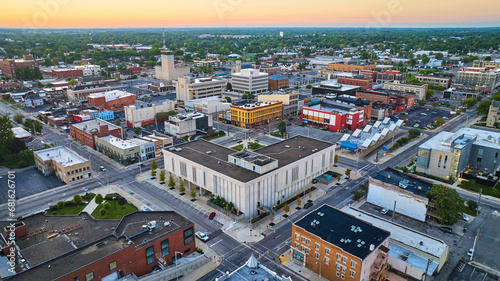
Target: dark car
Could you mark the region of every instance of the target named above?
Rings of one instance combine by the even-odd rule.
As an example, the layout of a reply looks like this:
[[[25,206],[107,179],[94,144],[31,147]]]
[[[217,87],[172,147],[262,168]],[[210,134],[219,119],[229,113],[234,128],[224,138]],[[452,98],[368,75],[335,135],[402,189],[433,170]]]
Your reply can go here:
[[[214,213],[213,211],[212,214],[211,212],[208,218],[208,219],[213,220],[216,215],[215,211]]]
[[[318,183],[318,180],[317,179],[313,179],[312,182],[314,184]]]
[[[292,126],[292,124],[290,123],[288,123],[287,126]]]
[[[306,209],[307,209],[313,206],[313,203],[311,202],[309,202],[305,204],[304,207]]]
[[[441,227],[440,230],[446,233],[453,233],[453,230],[451,228],[447,227]]]

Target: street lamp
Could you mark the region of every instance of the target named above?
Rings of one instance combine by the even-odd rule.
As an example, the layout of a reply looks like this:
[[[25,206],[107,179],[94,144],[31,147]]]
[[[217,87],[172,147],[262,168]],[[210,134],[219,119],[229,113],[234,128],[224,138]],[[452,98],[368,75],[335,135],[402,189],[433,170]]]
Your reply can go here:
[[[321,280],[321,265],[322,263],[318,261],[319,262],[316,262],[317,265],[318,263],[320,267],[319,268],[319,273],[318,280]]]
[[[182,257],[183,253],[175,251],[174,253],[175,255],[176,271],[176,277],[177,281],[180,279],[178,279],[178,275],[177,264],[178,266],[177,259],[177,253],[179,253]]]

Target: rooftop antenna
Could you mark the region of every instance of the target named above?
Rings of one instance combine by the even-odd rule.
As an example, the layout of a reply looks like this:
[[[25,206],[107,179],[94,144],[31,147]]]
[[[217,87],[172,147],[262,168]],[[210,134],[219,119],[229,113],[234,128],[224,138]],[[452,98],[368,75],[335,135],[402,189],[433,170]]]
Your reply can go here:
[[[165,30],[163,27],[162,31],[164,32],[162,34],[163,38],[163,49],[166,50],[166,45],[165,34]]]

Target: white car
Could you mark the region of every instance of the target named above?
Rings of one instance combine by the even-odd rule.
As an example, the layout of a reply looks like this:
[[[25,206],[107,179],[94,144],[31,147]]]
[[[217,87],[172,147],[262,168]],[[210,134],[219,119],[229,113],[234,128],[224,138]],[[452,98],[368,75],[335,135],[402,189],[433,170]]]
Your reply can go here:
[[[385,215],[386,214],[388,213],[388,210],[384,208],[384,209],[381,210],[381,214]]]
[[[196,237],[203,241],[203,242],[207,242],[209,239],[209,237],[204,233],[199,231],[195,233]]]
[[[469,250],[467,254],[472,260],[472,258],[474,253],[474,249],[472,248],[470,249]]]
[[[422,112],[421,115],[426,116],[427,114]]]
[[[467,222],[469,221],[469,217],[468,217],[464,214],[462,214],[462,219]]]

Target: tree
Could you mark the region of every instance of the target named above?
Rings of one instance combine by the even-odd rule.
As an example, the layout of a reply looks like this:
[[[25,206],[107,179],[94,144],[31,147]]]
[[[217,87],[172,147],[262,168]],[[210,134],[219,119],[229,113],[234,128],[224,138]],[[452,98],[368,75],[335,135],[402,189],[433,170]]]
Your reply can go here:
[[[409,63],[413,68],[416,64],[416,62],[415,58],[410,58]]]
[[[158,166],[155,160],[153,160],[151,164],[151,168],[152,170],[156,170],[158,167]]]
[[[137,127],[138,128],[135,128],[134,132],[136,135],[140,135],[141,133],[141,128]]]
[[[8,117],[8,115],[2,115],[0,118],[0,144],[5,145],[11,141],[15,138],[15,136],[12,130],[13,126],[10,121]]]
[[[444,56],[443,55],[442,53],[436,53],[434,54],[436,59],[438,60],[442,60]]]
[[[64,207],[64,202],[62,201],[58,201],[56,207],[57,205],[57,208],[60,212],[62,215],[62,210]]]
[[[306,87],[306,89],[312,89],[312,85],[308,84]]]
[[[434,90],[428,89],[426,93],[426,99],[428,99],[432,98],[432,97],[434,94]]]
[[[172,175],[170,175],[169,178],[168,186],[171,188],[175,187],[176,183],[175,185],[175,181]]]
[[[302,205],[301,204],[301,200],[299,196],[298,195],[296,199],[297,205],[298,206]]]
[[[184,182],[181,180],[179,187],[179,191],[181,192],[185,192],[185,189]]]
[[[102,203],[103,201],[103,197],[100,193],[95,196],[95,201],[97,205],[98,203],[98,205]]]
[[[289,212],[290,210],[290,208],[288,204],[286,202],[283,207],[283,209],[285,212],[285,214]]]
[[[477,113],[480,115],[487,115],[489,111],[489,109],[492,103],[492,100],[486,100],[479,103],[477,109]]]
[[[71,86],[72,86],[76,85],[77,81],[76,79],[72,79],[67,83]]]
[[[226,90],[231,91],[233,90],[232,85],[232,84],[228,82],[226,85]]]
[[[430,59],[431,58],[426,57],[428,56],[424,54],[422,56],[422,64],[425,65],[428,63],[429,63]]]
[[[101,60],[97,62],[97,66],[98,65],[102,68],[106,68],[108,65],[107,61],[105,60]]]
[[[230,97],[225,97],[225,98],[229,104],[230,102],[231,104],[232,100]]]
[[[19,124],[22,124],[24,117],[25,116],[21,115],[17,114],[19,115],[15,115],[13,118],[14,121]]]
[[[170,116],[176,115],[178,113],[175,111],[171,111],[167,112],[162,112],[156,113],[155,117],[157,122],[160,123],[161,123],[168,120]]]
[[[109,210],[110,206],[110,203],[109,202],[105,202],[103,205],[103,207],[105,210]]]
[[[286,125],[284,121],[282,120],[278,123],[277,128],[280,133],[282,138],[283,138],[286,133]]]
[[[122,206],[126,204],[127,200],[126,201],[125,197],[119,197],[118,200],[118,205]]]
[[[75,203],[78,207],[79,209],[79,205],[82,204],[82,200],[83,201],[81,196],[79,194],[75,194],[73,198],[74,205]]]
[[[466,98],[468,99],[464,99],[461,103],[462,105],[467,107],[468,108],[472,107],[476,104],[478,100],[475,98]]]
[[[115,125],[120,126],[121,125],[121,121],[118,119],[116,120],[115,121]]]
[[[446,186],[442,185],[433,185],[431,189],[427,194],[428,197],[435,201],[435,212],[441,219],[441,223],[444,224],[451,225],[457,222],[462,216],[464,209],[464,202],[456,190]]]
[[[345,175],[348,177],[350,177],[350,174],[351,170],[350,169],[346,169],[345,171]]]
[[[417,129],[409,129],[408,132],[411,138],[412,136],[412,138],[420,136],[421,132]]]
[[[100,215],[103,216],[106,214],[106,210],[104,209],[100,209]]]
[[[445,119],[441,117],[436,117],[438,118],[435,118],[434,122],[440,125],[440,124],[444,124],[446,121]]]
[[[190,196],[193,198],[197,197],[196,196],[196,191],[193,187],[190,192]]]
[[[467,206],[472,210],[476,210],[478,207],[478,203],[474,200],[468,200],[467,202]]]
[[[334,163],[336,166],[337,162],[338,164],[339,158],[338,154],[335,154],[334,159]]]
[[[436,87],[435,85],[435,90],[440,91],[442,91],[446,89],[441,85],[437,85]]]
[[[159,177],[160,181],[163,182],[165,181],[165,170],[162,169],[160,172]]]
[[[418,104],[421,106],[425,106],[426,105],[426,101],[424,100],[418,100]]]
[[[434,90],[435,89],[434,84],[426,84],[428,85],[428,89]]]
[[[439,102],[433,102],[432,105],[433,108],[435,109],[441,105],[441,103]]]

